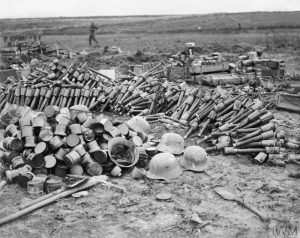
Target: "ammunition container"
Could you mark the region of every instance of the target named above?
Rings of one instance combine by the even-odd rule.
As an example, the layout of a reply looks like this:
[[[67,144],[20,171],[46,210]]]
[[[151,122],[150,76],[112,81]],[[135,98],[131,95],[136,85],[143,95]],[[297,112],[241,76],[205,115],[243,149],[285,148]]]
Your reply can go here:
[[[47,155],[49,151],[48,143],[47,145],[45,142],[41,142],[37,144],[34,149],[34,152],[37,154]]]
[[[79,155],[77,151],[73,150],[72,151],[64,156],[64,160],[65,164],[69,167],[71,167],[76,164],[80,164],[81,160],[82,160],[80,155]]]
[[[69,134],[66,138],[66,142],[68,146],[72,148],[80,144],[81,141],[78,135],[74,134]]]
[[[51,127],[47,126],[47,127],[42,128],[39,134],[39,140],[45,142],[49,142],[53,137],[53,133]]]
[[[22,156],[18,156],[14,158],[11,160],[11,165],[12,169],[17,169],[23,166],[25,165],[23,164],[25,164],[23,159]]]
[[[49,144],[52,150],[54,151],[61,147],[63,144],[62,140],[57,136],[55,136],[50,140]]]
[[[21,137],[24,138],[29,136],[33,136],[34,135],[33,131],[33,127],[31,126],[25,126],[21,127]]]
[[[54,168],[57,162],[55,156],[53,155],[48,155],[44,157],[45,163],[44,167],[48,169],[50,169]]]
[[[61,124],[57,124],[56,127],[56,131],[55,129],[54,135],[59,136],[65,137],[66,135],[66,126]]]
[[[81,144],[79,144],[73,148],[76,152],[77,151],[78,154],[82,157],[87,153],[83,145]]]
[[[21,118],[19,121],[19,125],[21,129],[23,127],[26,126],[31,126],[31,119],[28,117],[23,117],[25,118]]]
[[[12,170],[7,170],[6,172],[6,176],[5,176],[8,183],[12,183],[16,181],[19,176],[20,173],[24,173],[29,172],[32,170],[31,166],[27,165],[24,166],[18,169]]]
[[[25,139],[25,143],[24,147],[27,148],[34,148],[36,144],[35,139],[35,137],[33,136],[26,136]]]
[[[19,131],[17,128],[17,126],[13,124],[9,124],[6,128],[6,131],[9,136],[16,137]]]
[[[32,127],[35,128],[44,128],[42,127],[46,126],[46,120],[42,117],[36,117],[32,119]]]
[[[33,168],[39,168],[43,167],[45,163],[44,156],[42,154],[38,154],[32,153],[28,155],[26,159],[26,163],[27,163]]]
[[[268,155],[266,153],[262,152],[260,152],[253,160],[254,163],[262,164],[262,163],[266,162]]]
[[[98,150],[100,150],[100,148],[96,140],[94,140],[88,143],[87,144],[89,149],[89,153],[92,153]]]

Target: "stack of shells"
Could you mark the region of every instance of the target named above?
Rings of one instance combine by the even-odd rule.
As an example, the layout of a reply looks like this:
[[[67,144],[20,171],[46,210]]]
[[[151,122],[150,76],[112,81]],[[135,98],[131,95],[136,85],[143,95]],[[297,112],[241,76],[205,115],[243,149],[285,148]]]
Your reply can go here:
[[[91,114],[86,112],[79,112],[72,120],[70,112],[68,108],[59,109],[57,106],[47,106],[43,112],[39,113],[35,118],[24,117],[19,120],[18,125],[11,124],[6,127],[5,138],[0,143],[0,173],[1,177],[6,179],[8,183],[12,183],[17,182],[21,187],[26,188],[29,193],[35,195],[40,195],[44,185],[49,188],[45,189],[49,192],[56,190],[62,186],[62,179],[69,173],[75,175],[85,175],[96,176],[107,172],[113,176],[120,176],[122,171],[122,166],[113,162],[108,151],[108,142],[115,137],[121,138],[129,142],[134,148],[141,147],[148,139],[147,135],[143,133],[138,133],[131,129],[126,123],[118,122],[113,123],[108,119],[98,117],[93,118]],[[141,168],[145,166],[150,158],[144,153],[135,159],[135,165]],[[134,166],[132,165],[123,166],[128,167]]]

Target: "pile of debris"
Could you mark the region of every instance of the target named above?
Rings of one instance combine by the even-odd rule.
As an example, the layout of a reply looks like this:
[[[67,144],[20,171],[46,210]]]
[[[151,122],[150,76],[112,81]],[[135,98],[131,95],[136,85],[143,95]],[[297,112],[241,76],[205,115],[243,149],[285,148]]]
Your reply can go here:
[[[5,130],[5,137],[1,142],[0,149],[0,155],[2,163],[1,168],[1,177],[5,177],[8,183],[12,183],[17,181],[22,188],[28,188],[28,192],[37,195],[43,192],[43,181],[41,177],[46,178],[49,174],[53,174],[57,177],[64,178],[68,173],[81,176],[84,173],[91,176],[97,176],[103,173],[108,173],[114,176],[120,176],[123,168],[128,168],[136,165],[141,168],[145,166],[149,159],[145,151],[141,156],[137,148],[148,142],[148,148],[151,143],[148,140],[149,124],[140,117],[135,117],[124,123],[117,122],[113,123],[109,120],[100,116],[94,118],[84,107],[80,106],[70,109],[66,108],[60,109],[55,106],[47,106],[43,113],[28,113],[26,116],[19,119],[18,123],[8,125]],[[46,183],[49,192],[62,186],[62,181],[50,179]]]

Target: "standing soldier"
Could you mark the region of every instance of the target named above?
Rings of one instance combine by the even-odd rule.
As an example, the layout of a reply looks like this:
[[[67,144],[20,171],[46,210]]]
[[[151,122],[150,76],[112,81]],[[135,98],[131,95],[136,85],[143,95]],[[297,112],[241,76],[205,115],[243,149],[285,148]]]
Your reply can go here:
[[[95,23],[91,23],[89,30],[90,29],[89,41],[89,45],[92,46],[92,41],[96,42],[97,46],[98,44],[98,42],[95,37],[95,33],[98,28],[93,24]]]

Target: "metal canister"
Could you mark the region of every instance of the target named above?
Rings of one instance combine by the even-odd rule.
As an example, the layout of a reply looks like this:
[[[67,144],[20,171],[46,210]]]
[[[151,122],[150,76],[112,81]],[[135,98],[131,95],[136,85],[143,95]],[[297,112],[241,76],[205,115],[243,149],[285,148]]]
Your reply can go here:
[[[110,173],[112,175],[110,176],[116,177],[120,177],[122,174],[122,169],[117,165],[115,165],[113,169],[112,169]]]
[[[31,126],[31,119],[28,117],[24,117],[19,120],[19,124],[20,128],[24,127],[25,126]]]
[[[88,129],[84,131],[83,134],[84,139],[88,142],[90,142],[94,140],[95,136],[95,134],[92,129]]]
[[[11,163],[12,169],[17,169],[21,167],[25,164],[23,159],[22,156],[18,156],[16,157],[13,159],[12,159]]]
[[[49,194],[50,193],[57,190],[61,188],[63,184],[61,179],[50,178],[52,179],[48,179],[46,182],[46,190]]]
[[[33,169],[34,174],[37,176],[47,176],[48,175],[48,171],[47,168],[43,167],[39,168],[37,168]]]
[[[15,138],[10,142],[9,147],[11,150],[19,152],[23,151],[24,147],[24,145],[22,141],[23,140],[17,139],[19,138]]]
[[[65,107],[60,109],[60,114],[62,114],[66,116],[66,117],[70,119],[71,118],[71,114],[69,108]]]
[[[64,156],[69,152],[64,149],[65,148],[60,147],[55,154],[55,158],[60,161],[63,161]]]
[[[30,172],[32,171],[32,167],[29,165],[24,165],[24,166],[18,169],[11,170],[7,170],[5,173],[5,177],[6,177],[8,183],[13,183],[18,177],[20,173]]]
[[[104,134],[102,135],[103,137],[102,141],[105,143],[109,143],[107,142],[113,138],[111,135],[107,134]]]
[[[56,128],[54,134],[55,135],[62,136],[62,137],[66,136],[66,125],[58,124],[57,123]]]
[[[56,166],[55,169],[54,174],[59,177],[64,178],[66,176],[68,169],[68,167],[64,165],[60,164]]]
[[[101,142],[100,147],[102,150],[107,150],[108,148],[108,144],[106,143],[102,143]]]
[[[105,162],[107,159],[107,155],[106,151],[100,149],[95,151],[92,154],[92,158],[97,162],[101,164]]]
[[[11,141],[15,138],[13,137],[6,137],[3,141],[3,145],[4,149],[9,150],[10,150],[10,145]]]
[[[64,114],[61,114],[57,115],[56,119],[59,125],[69,126],[71,123],[71,122],[70,118],[66,117]]]
[[[71,167],[76,164],[79,164],[81,161],[82,160],[80,155],[79,155],[77,151],[73,150],[72,151],[64,156],[64,160],[65,164],[69,167]]]
[[[90,153],[92,153],[98,150],[101,150],[96,140],[94,140],[92,141],[88,143],[87,143],[89,150]]]
[[[80,164],[75,164],[77,165],[73,165],[70,169],[70,174],[77,175],[81,176],[81,174],[82,176],[84,171],[83,168]]]
[[[89,117],[88,119],[87,117],[87,119],[82,125],[86,127],[86,128],[90,128],[93,122],[93,119]]]
[[[81,125],[79,124],[73,124],[69,126],[70,131],[72,134],[81,135],[82,134]]]
[[[86,153],[82,158],[81,163],[84,167],[91,163],[95,163],[94,162],[90,154],[88,153]]]
[[[29,154],[33,152],[33,149],[31,148],[29,149],[27,149],[23,150],[22,155],[25,161],[26,161],[27,158]]]
[[[46,125],[46,121],[44,117],[41,117],[39,116],[32,119],[32,127],[35,128],[42,128]]]
[[[261,152],[252,160],[255,162],[259,164],[260,164],[264,163],[267,159],[268,155],[266,153],[262,152]]]
[[[31,155],[30,153],[26,159],[26,161],[30,166],[31,164],[32,168],[40,168],[44,166],[45,162],[44,156],[41,154],[31,153]]]
[[[85,139],[84,139],[83,135],[79,135],[80,141],[80,142],[82,145],[86,145]]]
[[[16,137],[17,133],[18,135],[19,130],[18,130],[16,125],[12,124],[10,124],[6,127],[6,131],[8,134],[9,135],[13,137]]]
[[[88,119],[88,117],[86,113],[82,112],[78,114],[76,118],[79,123],[82,124]]]
[[[63,144],[62,140],[57,136],[54,136],[50,141],[49,143],[51,148],[53,149],[51,150],[55,150],[54,151],[61,147]]]
[[[39,179],[35,179],[31,181],[28,181],[27,184],[27,191],[29,196],[33,198],[40,196],[43,194],[44,182],[44,181]]]
[[[44,142],[48,142],[53,138],[53,134],[52,129],[50,126],[45,126],[47,127],[42,128],[39,134],[39,140]]]
[[[35,137],[33,136],[26,136],[25,139],[25,143],[24,147],[27,148],[34,148],[36,145],[35,141]]]
[[[83,145],[82,144],[78,144],[77,146],[73,148],[74,150],[78,152],[78,154],[82,157],[87,153]]]
[[[149,147],[145,149],[145,151],[149,157],[153,157],[157,152],[157,148],[155,147]]]
[[[31,126],[25,126],[21,127],[21,137],[24,138],[29,136],[33,136],[34,135],[33,131],[33,127]]]
[[[16,157],[20,155],[21,154],[15,151],[9,151],[11,152],[6,152],[5,154],[5,158],[3,160],[4,163],[7,164],[11,164],[11,161]]]
[[[44,110],[44,112],[47,118],[50,118],[54,117],[59,114],[59,110],[60,110],[58,106],[48,105]]]
[[[80,144],[81,140],[79,136],[75,134],[69,134],[66,138],[66,144],[70,147],[72,148],[75,147]]]
[[[56,164],[57,160],[56,162],[56,159],[54,155],[48,155],[44,157],[45,161],[45,168],[50,169],[54,168]]]
[[[48,144],[47,144],[44,142],[40,142],[35,146],[34,151],[36,154],[40,154],[44,155],[48,154],[49,151]]]
[[[34,174],[31,172],[26,172],[24,173],[20,173],[17,181],[18,185],[22,188],[27,188],[27,184],[30,180],[31,182],[34,177]]]

